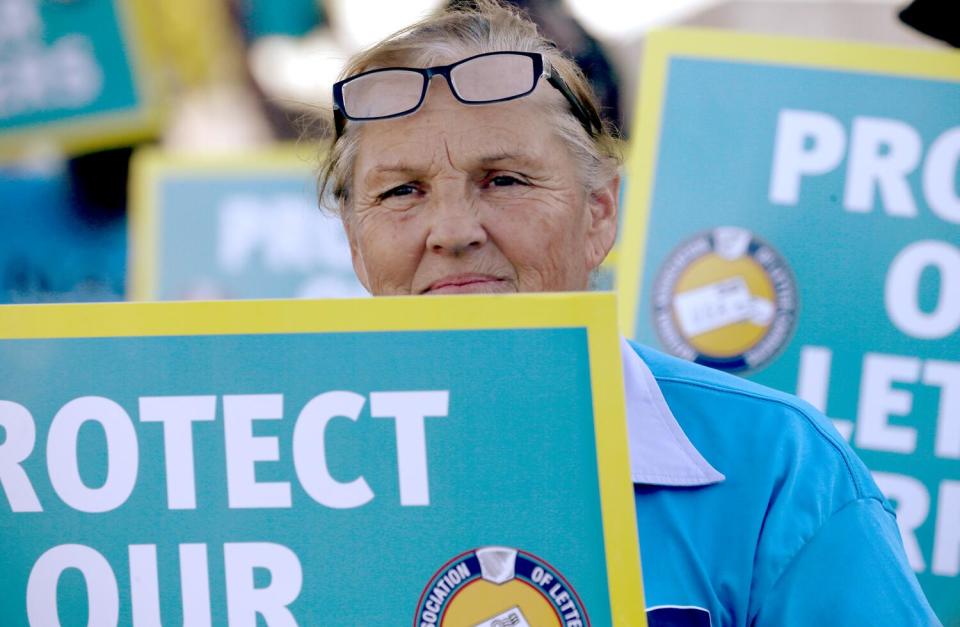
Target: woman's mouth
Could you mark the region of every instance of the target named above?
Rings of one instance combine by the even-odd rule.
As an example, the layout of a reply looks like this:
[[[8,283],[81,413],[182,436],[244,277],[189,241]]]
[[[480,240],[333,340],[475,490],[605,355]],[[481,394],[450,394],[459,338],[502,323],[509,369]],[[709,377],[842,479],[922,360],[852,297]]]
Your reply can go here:
[[[503,291],[506,281],[495,276],[482,274],[463,274],[459,275],[449,275],[431,283],[421,294],[456,294],[491,293]]]

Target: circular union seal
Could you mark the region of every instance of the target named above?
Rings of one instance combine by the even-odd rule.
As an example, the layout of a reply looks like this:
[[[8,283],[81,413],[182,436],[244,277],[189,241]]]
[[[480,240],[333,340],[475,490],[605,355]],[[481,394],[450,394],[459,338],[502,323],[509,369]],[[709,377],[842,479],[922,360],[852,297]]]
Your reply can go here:
[[[661,343],[674,355],[718,369],[735,372],[757,369],[768,363],[787,344],[796,326],[798,302],[795,280],[785,260],[768,244],[748,230],[738,227],[724,226],[700,233],[676,247],[666,259],[653,285],[653,324]]]
[[[414,627],[588,627],[590,623],[580,598],[569,584],[557,570],[535,555],[508,547],[490,546],[468,551],[453,558],[438,570],[421,595],[414,620]]]

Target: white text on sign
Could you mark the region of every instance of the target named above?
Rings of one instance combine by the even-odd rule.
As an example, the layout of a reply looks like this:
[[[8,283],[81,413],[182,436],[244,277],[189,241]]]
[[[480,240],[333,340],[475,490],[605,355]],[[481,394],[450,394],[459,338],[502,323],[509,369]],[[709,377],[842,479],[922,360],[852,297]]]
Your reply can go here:
[[[111,511],[123,505],[135,488],[139,465],[139,443],[133,421],[123,407],[107,397],[87,396],[68,401],[53,417],[47,434],[46,463],[52,489],[64,503],[78,511],[95,513]],[[223,434],[225,446],[229,508],[291,508],[291,487],[288,481],[257,481],[256,465],[279,461],[279,442],[276,436],[254,435],[253,423],[283,419],[283,394],[223,395]],[[367,398],[347,390],[322,393],[306,403],[297,417],[292,436],[293,461],[298,481],[310,498],[327,507],[341,509],[359,507],[371,501],[375,495],[362,475],[345,482],[335,479],[327,465],[326,427],[336,418],[357,421]],[[399,498],[401,506],[421,506],[430,504],[426,443],[426,419],[447,416],[449,391],[394,391],[370,393],[370,413],[373,418],[395,420]],[[168,509],[196,509],[193,431],[194,423],[215,421],[217,396],[160,396],[139,398],[140,423],[158,423],[163,433]],[[26,406],[0,399],[0,424],[7,436],[0,446],[0,481],[13,512],[38,512],[44,509],[22,463],[32,454],[36,438],[36,423]],[[100,425],[107,451],[107,474],[102,486],[90,487],[84,483],[77,454],[77,440],[81,427],[91,421]]]

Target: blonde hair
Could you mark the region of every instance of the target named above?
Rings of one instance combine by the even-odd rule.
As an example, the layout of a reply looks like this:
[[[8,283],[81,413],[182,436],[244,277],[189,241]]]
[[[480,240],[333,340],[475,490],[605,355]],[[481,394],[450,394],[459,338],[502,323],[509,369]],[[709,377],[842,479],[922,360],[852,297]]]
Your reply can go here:
[[[394,66],[426,67],[480,53],[510,50],[539,53],[591,113],[599,111],[598,100],[579,67],[540,34],[536,25],[513,8],[497,0],[475,0],[464,5],[444,9],[398,32],[352,58],[341,74],[341,79],[372,69]],[[607,122],[591,137],[563,99],[564,107],[550,107],[558,135],[567,145],[579,163],[583,186],[590,192],[603,185],[615,175],[622,160],[615,128]],[[355,123],[348,122],[340,139],[334,139],[322,158],[318,183],[322,207],[330,192],[336,206],[326,207],[343,216],[351,201],[352,176],[359,138]]]

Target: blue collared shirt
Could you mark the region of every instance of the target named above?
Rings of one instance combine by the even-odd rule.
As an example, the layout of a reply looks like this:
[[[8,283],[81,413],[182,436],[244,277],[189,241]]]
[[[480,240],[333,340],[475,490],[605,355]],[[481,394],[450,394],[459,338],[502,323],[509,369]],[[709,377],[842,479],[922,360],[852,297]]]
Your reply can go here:
[[[649,627],[748,625],[804,626],[849,625],[891,626],[939,625],[906,559],[892,509],[860,461],[823,415],[798,399],[739,378],[679,360],[624,340],[622,346],[629,442]]]

